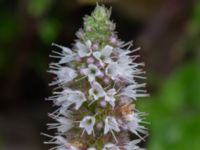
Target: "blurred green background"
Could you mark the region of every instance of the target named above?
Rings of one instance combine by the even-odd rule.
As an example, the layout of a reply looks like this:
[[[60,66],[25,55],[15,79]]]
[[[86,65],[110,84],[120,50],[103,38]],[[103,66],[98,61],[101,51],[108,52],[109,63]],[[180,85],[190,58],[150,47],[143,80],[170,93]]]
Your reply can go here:
[[[141,56],[140,61],[145,61],[147,74],[148,91],[151,96],[147,98],[139,100],[137,103],[141,111],[149,112],[147,119],[151,124],[147,126],[150,128],[150,135],[146,142],[142,145],[150,150],[200,150],[200,1],[186,0],[100,0],[99,3],[113,8],[112,18],[117,24],[117,29],[120,38],[126,41],[133,40],[136,47],[141,45],[142,49],[140,52]],[[44,150],[49,148],[41,143],[45,140],[45,137],[40,136],[40,132],[46,132],[46,128],[45,123],[49,121],[47,112],[52,112],[51,103],[45,102],[44,98],[51,95],[51,89],[47,84],[53,79],[50,75],[46,73],[50,60],[48,56],[52,50],[51,45],[52,42],[71,47],[75,37],[75,33],[82,25],[82,17],[92,11],[97,1],[93,0],[20,0],[12,1],[0,0],[0,109],[0,150]]]

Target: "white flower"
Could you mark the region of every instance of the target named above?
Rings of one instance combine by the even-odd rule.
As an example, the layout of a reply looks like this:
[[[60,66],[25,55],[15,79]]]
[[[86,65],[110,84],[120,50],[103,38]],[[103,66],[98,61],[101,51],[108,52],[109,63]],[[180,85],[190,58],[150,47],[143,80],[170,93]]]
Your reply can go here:
[[[64,133],[71,129],[73,126],[73,121],[72,120],[65,117],[59,117],[55,119],[59,122],[58,123],[54,123],[46,124],[50,127],[47,129],[52,129],[57,128],[58,132]]]
[[[117,62],[111,62],[106,68],[105,72],[110,78],[111,76],[112,81],[113,80],[124,78],[122,79],[127,80],[133,82],[132,79],[133,81],[132,71],[133,71],[131,67],[128,65],[121,64]]]
[[[107,45],[100,51],[93,52],[94,57],[98,60],[99,60],[101,65],[102,65],[103,67],[104,63],[109,63],[113,60],[110,58],[111,52],[112,54],[113,47],[108,45]]]
[[[117,79],[118,76],[120,72],[120,68],[119,68],[117,63],[115,62],[113,62],[109,64],[106,68],[105,73],[109,76],[114,80]]]
[[[51,138],[52,139],[46,142],[43,143],[46,144],[54,144],[58,145],[53,148],[51,149],[60,150],[79,150],[79,149],[70,144],[63,136],[56,136],[54,137],[49,135],[43,134],[44,135]]]
[[[68,63],[74,60],[76,59],[74,58],[78,55],[76,53],[72,53],[74,52],[70,49],[66,47],[53,43],[52,42],[52,46],[55,46],[62,49],[62,53],[59,53],[55,51],[52,52],[56,54],[59,56],[50,56],[56,58],[60,58],[59,64],[61,64]]]
[[[58,70],[51,70],[48,72],[55,74],[56,74],[58,79],[50,84],[51,85],[60,84],[62,84],[60,83],[65,84],[71,81],[78,76],[77,75],[77,74],[75,70],[71,68],[67,67],[55,66],[53,66],[57,64],[52,64],[51,68],[52,67],[53,67]]]
[[[70,105],[75,104],[75,108],[76,110],[80,108],[83,102],[86,101],[85,95],[80,91],[76,90],[74,91],[70,89],[66,89],[61,92],[54,92],[57,94],[61,94],[57,96],[59,97],[55,99],[54,102],[56,105],[61,106],[65,109],[67,109]]]
[[[146,91],[145,90],[137,89],[138,88],[145,87],[146,84],[139,84],[135,83],[135,84],[130,85],[124,88],[121,93],[120,95],[132,98],[133,98],[135,101],[137,97],[144,97],[149,95],[145,93]]]
[[[129,83],[135,83],[134,77],[135,78],[144,78],[138,75],[142,73],[143,73],[142,70],[137,68],[137,67],[145,64],[141,63],[133,63],[131,57],[126,54],[128,54],[131,52],[126,52],[120,51],[119,57],[118,58],[115,62],[111,62],[107,67],[106,70],[106,74],[112,78],[114,80],[119,79],[123,79],[123,81],[125,81]]]
[[[94,125],[95,125],[95,119],[96,121],[95,117],[91,116],[85,116],[80,123],[79,127],[81,128],[85,128],[83,129],[86,130],[87,134],[91,135],[90,134],[92,133]]]
[[[101,85],[97,82],[92,82],[91,85],[92,87],[89,91],[89,95],[92,96],[93,96],[94,100],[95,101],[99,99],[100,98],[105,96],[105,92]]]
[[[84,69],[83,72],[87,77],[88,75],[88,80],[91,82],[95,80],[95,77],[101,75],[101,72],[96,65],[92,64],[90,64],[89,63],[88,68]]]
[[[113,108],[115,105],[115,100],[116,100],[114,96],[115,96],[116,92],[117,91],[113,88],[109,90],[108,90],[105,96],[105,101],[107,101]]]
[[[127,150],[145,150],[136,145],[142,140],[134,140],[129,142],[124,146],[124,149]]]
[[[105,134],[106,134],[110,131],[111,133],[114,129],[114,131],[119,132],[120,130],[117,122],[115,118],[110,116],[107,116],[105,120],[104,133]]]
[[[139,124],[143,121],[142,120],[137,113],[131,113],[133,114],[128,114],[125,118],[126,122],[126,126],[127,126],[129,131],[130,131],[142,139],[144,138],[142,137],[141,137],[139,133],[141,133],[145,135],[147,135],[147,132],[145,127]]]
[[[114,144],[110,143],[109,143],[105,145],[104,146],[102,150],[120,150],[119,147]]]
[[[87,57],[91,55],[92,53],[92,47],[91,49],[92,44],[90,40],[88,40],[84,43],[86,44],[82,44],[81,42],[77,42],[76,45],[76,47],[78,51],[79,56],[82,57],[86,57],[87,55]]]

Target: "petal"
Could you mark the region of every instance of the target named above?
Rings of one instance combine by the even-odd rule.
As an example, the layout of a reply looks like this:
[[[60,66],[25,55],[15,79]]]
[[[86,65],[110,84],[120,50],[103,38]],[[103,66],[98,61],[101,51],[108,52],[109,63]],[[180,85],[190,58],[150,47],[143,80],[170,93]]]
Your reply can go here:
[[[117,64],[118,63],[112,63],[108,65],[105,71],[105,73],[113,79],[113,80],[116,79],[117,75],[118,77],[118,72],[119,70]]]
[[[62,49],[64,53],[68,54],[72,54],[72,50],[69,48],[65,47],[61,45],[55,44],[57,43],[52,43],[52,46],[55,46]]]
[[[76,46],[78,50],[78,53],[80,57],[83,57],[91,55],[91,50],[86,46],[88,45],[85,45],[79,42],[78,43],[77,41]]]
[[[98,60],[100,60],[101,54],[100,52],[93,52],[93,56]]]
[[[109,58],[112,52],[113,48],[114,47],[107,45],[103,48],[102,53],[102,55],[106,57],[107,58],[108,56]]]

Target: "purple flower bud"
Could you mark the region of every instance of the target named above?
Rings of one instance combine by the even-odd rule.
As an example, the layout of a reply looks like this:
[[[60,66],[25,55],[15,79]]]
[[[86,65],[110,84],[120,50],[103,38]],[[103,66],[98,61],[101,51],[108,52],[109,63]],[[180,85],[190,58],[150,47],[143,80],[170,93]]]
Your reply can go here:
[[[99,68],[102,67],[101,63],[99,62],[98,61],[95,65]]]
[[[89,64],[93,64],[94,62],[94,58],[90,57],[87,59],[87,63]]]
[[[100,46],[96,43],[92,45],[92,49],[94,50],[97,50],[99,47]]]
[[[81,62],[82,60],[83,59],[79,56],[78,56],[75,58],[77,62]]]
[[[101,122],[97,124],[97,127],[98,129],[102,129],[103,128],[103,124]]]
[[[99,72],[101,73],[98,75],[98,77],[103,78],[104,77],[104,73],[103,72]]]
[[[80,68],[80,73],[81,75],[85,75],[85,68]]]
[[[103,83],[109,84],[110,83],[110,79],[108,77],[104,77],[103,81],[105,82]]]
[[[103,100],[100,102],[100,106],[103,108],[105,108],[107,104],[107,102]]]
[[[109,38],[109,42],[113,44],[117,43],[117,37],[113,35],[114,36],[110,36]]]

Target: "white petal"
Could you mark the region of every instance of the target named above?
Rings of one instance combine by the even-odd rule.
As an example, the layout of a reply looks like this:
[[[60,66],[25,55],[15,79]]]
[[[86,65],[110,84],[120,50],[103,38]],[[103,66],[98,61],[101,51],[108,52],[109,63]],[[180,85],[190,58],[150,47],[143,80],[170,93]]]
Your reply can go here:
[[[76,45],[77,50],[78,48],[78,53],[80,57],[90,56],[92,52],[91,47],[91,41],[88,40],[88,42],[87,40],[85,44],[87,45],[82,44],[81,42],[77,42]]]
[[[55,98],[55,104],[59,106],[62,105],[63,109],[64,111],[64,109],[68,109],[68,108],[71,104],[75,104],[75,108],[76,110],[80,108],[82,104],[82,103],[86,101],[85,95],[80,91],[76,90],[74,91],[70,89],[66,89],[61,92],[57,92],[61,94],[56,100]]]
[[[55,46],[62,49],[65,54],[72,54],[72,50],[69,48],[61,45],[55,44],[57,43],[52,43],[52,46]]]
[[[139,144],[141,140],[135,140],[131,141],[124,146],[125,150],[145,150],[138,147],[140,146],[137,146],[138,142]]]
[[[62,126],[58,127],[58,131],[63,133],[69,130],[73,127],[73,121],[64,117],[60,117],[56,120],[62,124],[60,125]]]
[[[115,105],[115,97],[114,97],[116,93],[116,90],[115,89],[112,89],[108,90],[105,96],[105,101],[107,101],[113,108]]]
[[[95,81],[96,76],[98,76],[102,73],[101,72],[96,65],[92,64],[91,64],[87,67],[89,68],[84,69],[83,72],[87,77],[88,75],[88,79],[90,83],[91,82]]]
[[[110,131],[115,130],[113,131],[119,132],[120,130],[117,122],[115,118],[110,116],[107,116],[105,120],[104,134],[106,134]]]
[[[89,91],[90,96],[93,96],[96,101],[97,99],[105,96],[105,92],[101,85],[97,82],[93,82],[91,85],[92,87]]]
[[[106,57],[107,58],[108,56],[109,58],[112,52],[113,48],[113,47],[108,45],[106,45],[102,51],[102,55]]]
[[[110,143],[109,143],[105,145],[104,146],[102,150],[120,150],[119,147],[114,144]]]
[[[113,62],[114,63],[109,64],[106,69],[105,71],[107,75],[111,77],[113,80],[117,78],[119,73],[119,68],[117,63]]]
[[[90,134],[92,133],[95,122],[95,118],[91,116],[88,116],[84,117],[80,123],[79,127],[82,128],[84,128],[86,130],[87,134],[91,135]]]
[[[99,52],[93,52],[93,56],[98,60],[100,60],[101,54],[101,52],[97,51]]]

